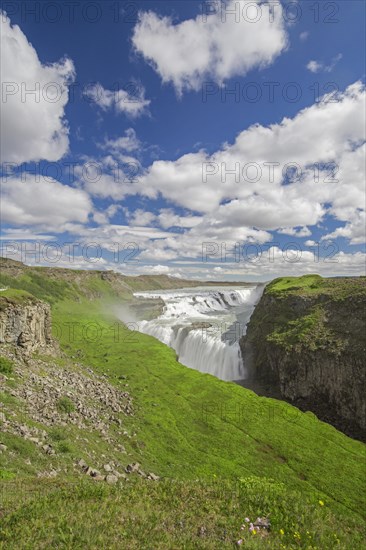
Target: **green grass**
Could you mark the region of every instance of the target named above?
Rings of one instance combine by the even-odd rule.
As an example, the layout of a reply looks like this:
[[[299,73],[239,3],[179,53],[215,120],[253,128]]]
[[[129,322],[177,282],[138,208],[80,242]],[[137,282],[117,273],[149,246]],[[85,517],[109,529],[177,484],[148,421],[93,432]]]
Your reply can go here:
[[[14,404],[18,403],[18,402],[17,398],[16,398],[6,391],[1,391],[0,394],[0,402],[4,404],[14,405]],[[5,389],[5,386],[4,388],[1,389]]]
[[[7,290],[0,293],[0,296],[15,298],[27,297],[32,295],[40,299],[43,299],[53,304],[58,299],[63,299],[68,293],[70,296],[70,285],[63,281],[51,280],[34,272],[30,271],[29,274],[24,275],[18,279],[11,277],[4,273],[0,273],[0,285],[12,287]]]
[[[333,354],[339,354],[345,346],[345,342],[334,334],[332,330],[327,327],[325,323],[325,313],[322,307],[317,306],[312,309],[311,313],[292,321],[289,321],[280,329],[275,330],[266,337],[267,341],[272,342],[284,348],[288,351],[300,351],[305,346],[308,350],[313,351],[321,349],[326,349]]]
[[[49,435],[52,441],[57,442],[59,442],[67,439],[68,436],[67,431],[63,428],[59,427],[55,427],[50,430],[49,431]]]
[[[134,479],[122,488],[93,483],[81,482],[75,485],[56,482],[46,482],[26,488],[13,480],[6,483],[18,497],[18,502],[13,512],[5,518],[0,529],[0,548],[26,548],[32,540],[32,548],[73,548],[77,549],[118,548],[145,549],[200,548],[205,549],[234,548],[242,538],[244,548],[257,549],[265,548],[286,549],[300,548],[324,550],[362,548],[362,539],[352,524],[340,523],[325,503],[322,507],[318,500],[308,500],[299,492],[288,490],[285,485],[268,479],[250,477],[234,483],[227,481],[195,481],[167,480],[157,483]],[[245,518],[255,521],[258,516],[270,517],[271,527],[269,532],[250,534]],[[14,501],[10,498],[7,506],[14,507]]]
[[[12,479],[16,477],[14,473],[11,472],[6,470],[0,469],[0,480],[7,480]]]
[[[0,356],[0,374],[10,375],[13,371],[13,363],[8,359],[6,357]]]
[[[295,291],[299,290],[304,291],[318,291],[324,287],[325,281],[322,277],[316,274],[309,275],[305,275],[301,277],[283,277],[273,280],[267,287],[267,292],[271,293],[275,293],[285,291]]]
[[[4,291],[0,291],[0,311],[4,310],[8,305],[9,301],[11,304],[18,305],[23,304],[28,302],[29,303],[36,302],[35,296],[24,290],[15,288],[9,288]]]
[[[75,410],[75,406],[71,399],[67,397],[62,397],[58,400],[57,404],[57,408],[60,413],[63,413],[68,414],[74,411]]]
[[[274,280],[266,286],[265,293],[272,294],[278,297],[289,295],[307,295],[311,296],[323,294],[334,300],[342,300],[347,297],[352,296],[366,296],[366,277],[355,277],[323,278],[316,274],[312,274],[299,277],[282,277]]]
[[[366,298],[366,277],[355,277],[323,278],[318,275],[305,275],[300,277],[284,277],[276,279],[267,285],[264,292],[264,296],[274,297],[277,301],[270,313],[256,310],[251,320],[252,326],[258,324],[258,330],[262,327],[267,331],[259,337],[284,348],[288,352],[294,351],[299,353],[305,350],[312,352],[322,349],[331,354],[338,355],[347,348],[349,339],[344,324],[334,324],[332,313],[342,307],[344,311],[357,308],[361,312]],[[360,328],[363,322],[361,313],[359,313],[357,318]],[[347,305],[343,306],[342,301],[348,299]],[[361,336],[359,345],[362,347]]]
[[[70,443],[65,441],[61,441],[57,444],[56,448],[56,452],[65,453],[75,453],[75,447]]]
[[[286,403],[261,397],[232,383],[225,383],[209,375],[205,375],[184,367],[177,363],[174,352],[147,335],[120,330],[117,342],[115,325],[87,304],[58,304],[53,314],[60,324],[65,317],[76,326],[73,342],[65,336],[62,341],[63,348],[71,354],[77,350],[81,351],[84,363],[90,365],[98,372],[106,373],[112,382],[123,387],[126,381],[135,401],[136,414],[130,421],[132,429],[137,430],[141,450],[136,451],[135,460],[143,461],[147,469],[169,477],[173,474],[180,479],[198,477],[210,478],[213,474],[232,479],[244,474],[271,477],[286,484],[290,487],[323,495],[332,500],[336,508],[341,503],[358,515],[363,497],[361,487],[364,481],[362,465],[364,446],[344,436],[328,425],[318,421],[314,415],[304,414]],[[83,338],[83,326],[97,323],[102,336],[95,342]],[[120,380],[120,375],[127,376],[127,380]]]
[[[4,459],[2,469],[16,479],[4,479],[2,485],[4,500],[0,548],[26,547],[30,540],[36,548],[231,548],[243,537],[246,548],[305,549],[362,548],[363,524],[362,513],[365,507],[365,445],[347,437],[309,413],[304,413],[284,402],[260,397],[246,389],[184,367],[177,362],[174,351],[149,336],[128,330],[105,312],[105,299],[111,299],[114,290],[104,291],[106,280],[93,285],[93,296],[100,295],[101,299],[91,301],[73,284],[63,292],[62,299],[53,294],[52,314],[64,355],[54,360],[63,369],[76,359],[105,377],[108,382],[133,395],[134,416],[124,418],[124,429],[135,436],[123,441],[128,455],[118,455],[93,430],[85,432],[70,424],[45,428],[56,448],[56,456],[49,457],[33,444],[4,432],[3,442],[14,454]],[[84,478],[73,466],[75,460],[83,458],[90,464],[90,456],[103,456],[123,463],[140,462],[144,471],[153,472],[161,477],[161,481],[154,482],[134,477],[113,487]],[[271,532],[264,536],[239,530],[246,516],[252,520],[259,516],[269,516],[272,524]],[[306,319],[291,327],[298,336],[309,335],[322,316],[316,319]],[[275,292],[298,292],[299,282],[288,279],[274,284]],[[35,474],[51,466],[61,469],[57,480],[37,479]],[[306,292],[319,291],[318,279],[305,278]],[[26,420],[19,403],[9,403],[18,416]],[[16,499],[16,484],[21,486],[21,499]],[[67,329],[72,323],[73,334]]]

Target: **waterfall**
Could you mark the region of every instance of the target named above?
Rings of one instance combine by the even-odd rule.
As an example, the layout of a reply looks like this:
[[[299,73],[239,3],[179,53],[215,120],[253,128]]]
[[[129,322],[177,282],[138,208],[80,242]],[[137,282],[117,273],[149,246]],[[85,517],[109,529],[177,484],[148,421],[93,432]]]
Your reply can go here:
[[[262,285],[245,287],[202,287],[164,291],[139,292],[134,294],[135,297],[146,298],[160,298],[165,302],[164,310],[161,316],[150,321],[141,321],[137,323],[138,330],[155,337],[175,350],[179,361],[184,365],[202,372],[209,373],[223,380],[237,380],[246,378],[246,370],[242,360],[239,344],[239,338],[245,333],[247,324],[256,304],[261,296],[263,289]]]

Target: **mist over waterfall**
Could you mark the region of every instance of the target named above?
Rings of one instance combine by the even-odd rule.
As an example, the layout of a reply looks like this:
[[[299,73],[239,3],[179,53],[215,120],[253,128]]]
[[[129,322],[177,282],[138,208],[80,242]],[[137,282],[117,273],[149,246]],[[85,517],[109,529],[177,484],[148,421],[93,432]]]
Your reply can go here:
[[[236,287],[200,287],[175,290],[166,290],[134,293],[134,296],[140,298],[161,298],[165,304],[162,315],[152,320],[143,320],[138,322],[138,330],[155,337],[175,350],[180,362],[186,366],[215,376],[223,380],[237,380],[246,378],[246,371],[241,355],[239,344],[239,339],[245,332],[248,321],[263,291],[263,285]]]

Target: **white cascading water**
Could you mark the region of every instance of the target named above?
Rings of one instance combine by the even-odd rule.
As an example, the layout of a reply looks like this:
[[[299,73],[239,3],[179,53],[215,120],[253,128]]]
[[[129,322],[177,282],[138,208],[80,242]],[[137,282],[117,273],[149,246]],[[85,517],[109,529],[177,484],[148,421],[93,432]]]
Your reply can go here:
[[[247,324],[257,302],[262,294],[263,285],[246,287],[204,287],[184,289],[173,291],[157,291],[134,293],[135,297],[146,298],[161,298],[165,304],[163,314],[159,317],[150,321],[139,321],[137,330],[155,337],[175,350],[179,361],[186,366],[215,376],[223,380],[237,380],[246,378],[246,371],[242,359],[238,339],[245,333]]]

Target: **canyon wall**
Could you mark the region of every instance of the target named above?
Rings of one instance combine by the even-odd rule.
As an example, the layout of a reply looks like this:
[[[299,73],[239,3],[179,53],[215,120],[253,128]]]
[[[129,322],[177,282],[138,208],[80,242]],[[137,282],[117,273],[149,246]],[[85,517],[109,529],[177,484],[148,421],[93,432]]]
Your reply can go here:
[[[0,292],[0,344],[12,344],[20,347],[27,351],[32,351],[49,346],[53,345],[51,333],[51,312],[49,304],[20,291],[13,291],[10,293],[4,292]]]
[[[256,388],[256,383],[264,395],[284,398],[302,409],[312,411],[321,419],[330,423],[347,434],[364,440],[366,433],[366,368],[365,364],[366,350],[366,279],[362,277],[356,278],[323,279],[317,275],[298,278],[279,279],[268,285],[251,318],[246,335],[240,341],[244,361],[249,370],[248,387]]]

